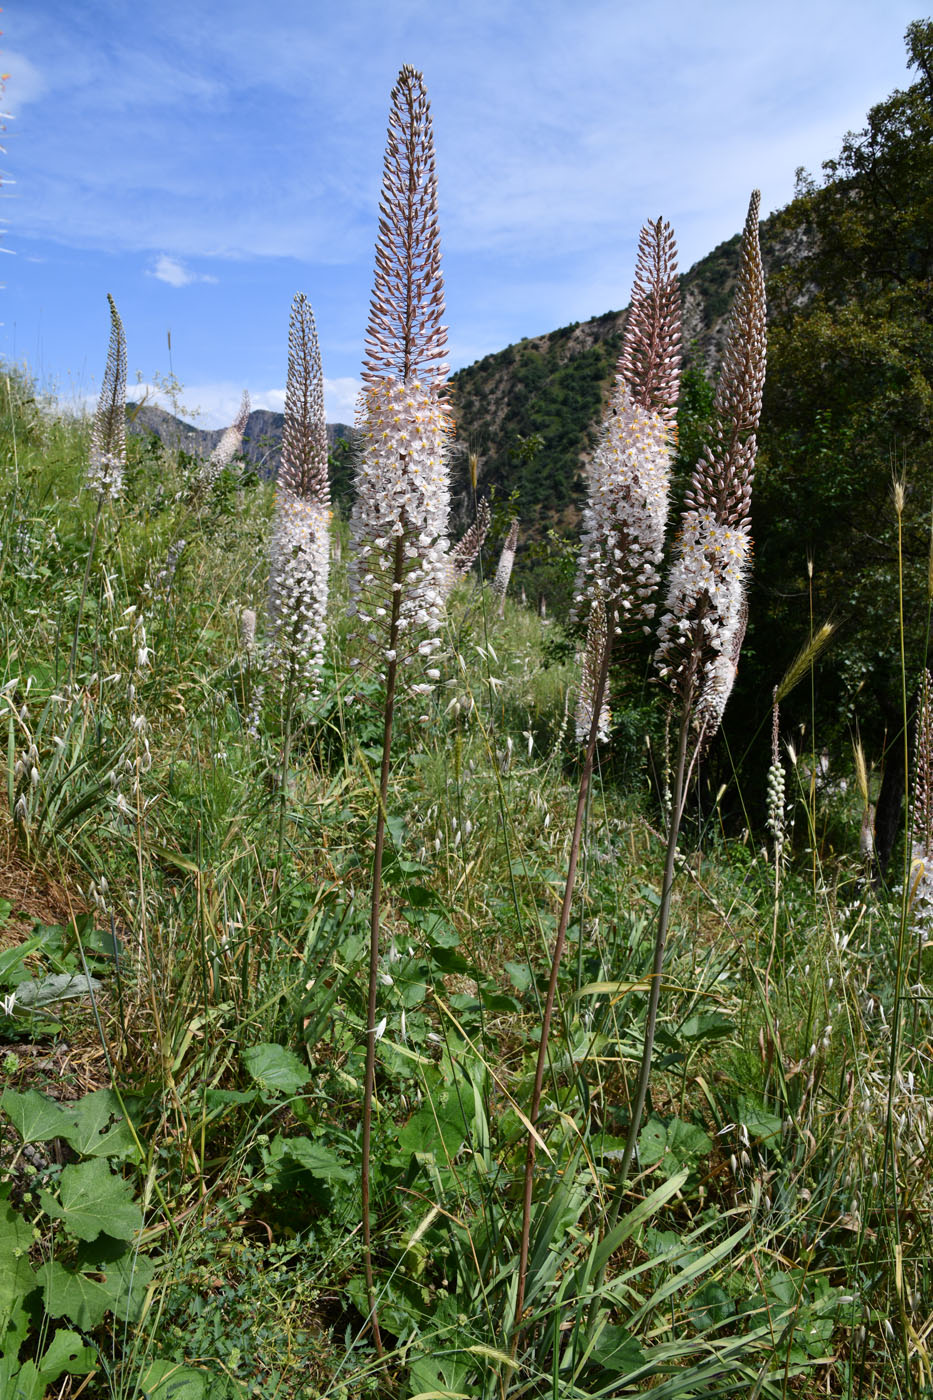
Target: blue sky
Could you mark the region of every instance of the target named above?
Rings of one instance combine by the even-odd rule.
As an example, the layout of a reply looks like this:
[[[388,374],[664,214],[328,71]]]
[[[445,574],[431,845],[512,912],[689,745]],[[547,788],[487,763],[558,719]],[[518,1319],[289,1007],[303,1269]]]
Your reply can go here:
[[[94,395],[106,354],[110,291],[126,327],[130,373],[149,382],[172,367],[204,427],[229,422],[245,386],[257,407],[282,408],[288,316],[293,293],[303,290],[316,311],[330,420],[351,421],[367,313],[389,93],[402,63],[423,70],[434,118],[451,362],[453,369],[518,340],[627,303],[639,225],[662,213],[676,228],[683,269],[741,228],[750,190],[760,186],[765,213],[789,201],[798,165],[817,171],[872,104],[909,81],[902,34],[920,10],[899,0],[784,0],[780,8],[738,0],[494,0],[158,0],[7,0],[0,63],[7,72],[4,206],[0,356],[21,361],[64,401]]]

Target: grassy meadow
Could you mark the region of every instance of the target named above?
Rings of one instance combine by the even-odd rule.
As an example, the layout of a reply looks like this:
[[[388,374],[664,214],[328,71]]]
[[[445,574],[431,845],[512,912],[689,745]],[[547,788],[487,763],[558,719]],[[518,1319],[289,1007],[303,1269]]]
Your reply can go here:
[[[863,804],[853,770],[847,788],[813,781],[807,754],[781,753],[786,780],[780,859],[761,819],[766,794],[744,791],[748,830],[725,829],[714,795],[688,807],[679,846],[652,1077],[635,1160],[620,1191],[618,1178],[644,1030],[665,849],[664,795],[650,781],[640,717],[654,713],[653,751],[663,784],[663,692],[650,678],[626,728],[626,762],[595,772],[543,1076],[522,1316],[514,1317],[529,1106],[551,951],[564,888],[578,779],[575,643],[562,626],[507,598],[503,618],[480,566],[451,595],[436,687],[419,707],[399,706],[387,797],[372,1129],[372,1251],[381,1340],[367,1323],[360,1189],[370,895],[382,728],[380,707],[350,698],[344,520],[333,518],[330,617],[319,693],[284,696],[258,663],[266,616],[272,489],[235,461],[206,492],[193,489],[197,465],[149,440],[130,439],[123,496],[114,502],[84,489],[89,425],[64,416],[9,367],[0,380],[0,721],[5,742],[0,939],[0,1033],[4,1039],[0,1182],[0,1392],[4,1397],[213,1400],[241,1397],[656,1397],[918,1397],[932,1394],[930,955],[907,873],[892,892],[874,888],[858,846]],[[244,609],[257,613],[257,638],[241,628]]]

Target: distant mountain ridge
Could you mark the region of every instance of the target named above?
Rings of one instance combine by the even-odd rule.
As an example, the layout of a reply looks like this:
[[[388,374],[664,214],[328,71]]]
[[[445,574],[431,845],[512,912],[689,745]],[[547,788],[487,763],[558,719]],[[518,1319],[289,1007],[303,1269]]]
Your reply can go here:
[[[220,440],[225,429],[201,429],[178,418],[168,411],[156,405],[147,403],[137,404],[130,402],[127,406],[127,429],[138,435],[152,434],[167,446],[178,447],[198,459],[207,459]],[[256,408],[250,413],[245,430],[240,454],[265,478],[276,478],[281,462],[281,445],[285,414]],[[349,425],[330,422],[327,426],[328,449],[332,451],[340,438],[350,442],[354,430]]]

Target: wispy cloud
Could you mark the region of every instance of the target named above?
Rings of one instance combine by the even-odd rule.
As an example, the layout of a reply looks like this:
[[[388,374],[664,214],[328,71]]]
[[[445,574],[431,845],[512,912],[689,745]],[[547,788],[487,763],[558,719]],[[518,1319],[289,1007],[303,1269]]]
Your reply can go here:
[[[198,273],[192,270],[178,259],[161,253],[153,265],[146,274],[177,288],[197,282],[215,283],[219,280],[214,275]]]
[[[4,47],[0,56],[3,71],[8,74],[5,86],[4,109],[15,114],[21,113],[26,106],[44,95],[47,84],[40,70],[22,53]]]

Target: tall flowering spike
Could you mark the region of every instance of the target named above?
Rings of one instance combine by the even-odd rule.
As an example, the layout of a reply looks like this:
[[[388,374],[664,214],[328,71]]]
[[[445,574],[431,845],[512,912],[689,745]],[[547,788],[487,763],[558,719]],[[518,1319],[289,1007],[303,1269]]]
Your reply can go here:
[[[585,649],[582,658],[581,683],[575,717],[576,742],[586,745],[590,734],[596,693],[608,636],[606,609],[599,597],[593,600],[590,610]],[[597,739],[601,742],[608,742],[611,718],[604,688],[597,730]]]
[[[693,705],[693,712],[707,742],[717,731],[733,683],[747,620],[746,581],[751,559],[750,501],[766,362],[766,303],[758,233],[759,192],[752,193],[743,236],[739,276],[714,409],[714,436],[696,467],[687,493],[656,653],[660,671],[684,701]]]
[[[676,244],[671,226],[660,219],[646,224],[640,234],[635,276],[618,372],[627,385],[633,403],[671,423],[676,420],[681,358],[681,302],[676,268],[677,256]]]
[[[225,430],[206,463],[202,467],[199,477],[199,484],[203,487],[207,487],[217,480],[225,468],[229,466],[240,448],[251,410],[249,392],[244,390],[238,412],[231,425]]]
[[[519,523],[517,519],[512,522],[510,530],[502,550],[493,583],[493,591],[499,600],[499,616],[504,613],[504,602],[514,563],[519,531]]]
[[[925,671],[921,688],[916,749],[916,765],[912,809],[912,826],[914,846],[926,851],[928,860],[933,858],[933,679],[929,671]]]
[[[268,660],[270,670],[286,680],[316,682],[323,665],[330,562],[329,487],[322,367],[313,313],[304,295],[298,294],[293,303],[289,332],[289,351],[282,458],[278,481],[275,523],[270,545],[270,608],[272,635]]]
[[[916,750],[916,763],[912,807],[912,851],[914,863],[911,876],[913,893],[914,925],[921,930],[924,942],[928,941],[928,929],[933,917],[933,677],[926,670],[922,682],[918,718]]]
[[[366,336],[367,357],[362,379],[368,383],[387,378],[441,385],[446,377],[446,328],[441,323],[444,312],[444,296],[437,214],[437,195],[432,121],[422,73],[405,64],[392,91],[381,199],[374,285]]]
[[[446,329],[440,324],[444,306],[436,212],[436,185],[431,121],[421,75],[406,65],[393,90],[385,160],[375,277],[358,423],[357,495],[351,524],[356,552],[350,576],[352,607],[362,623],[365,654],[382,664],[429,655],[441,644],[439,634],[449,577],[448,523],[450,501],[447,450],[452,424],[442,396],[445,373]]]
[[[449,555],[450,573],[449,581],[451,586],[467,574],[478,557],[491,523],[491,510],[487,499],[483,498],[478,504],[475,521],[451,550]]]
[[[676,269],[676,247],[670,226],[660,219],[645,225],[640,234],[635,283],[616,378],[588,474],[588,490],[575,594],[575,612],[585,617],[595,596],[600,595],[614,629],[624,620],[646,622],[654,615],[653,595],[658,585],[667,517],[671,458],[680,369],[680,297]]]
[[[126,380],[127,366],[125,337],[122,322],[112,296],[108,294],[111,320],[111,329],[107,361],[92,429],[88,470],[86,478],[87,488],[115,499],[122,491],[126,454]]]
[[[298,292],[293,301],[289,329],[289,351],[281,466],[277,477],[280,487],[286,488],[295,496],[328,507],[330,499],[326,427],[321,360],[315,322],[311,307],[304,294]]]

